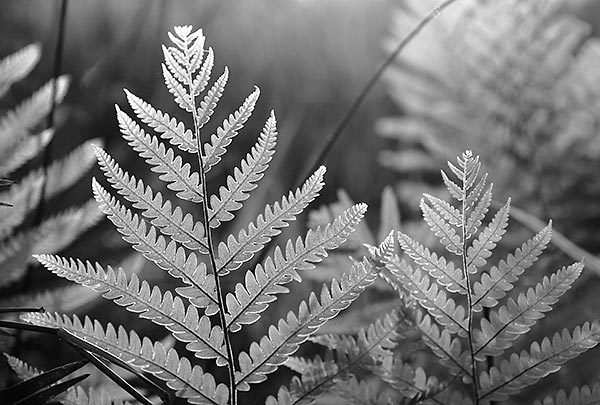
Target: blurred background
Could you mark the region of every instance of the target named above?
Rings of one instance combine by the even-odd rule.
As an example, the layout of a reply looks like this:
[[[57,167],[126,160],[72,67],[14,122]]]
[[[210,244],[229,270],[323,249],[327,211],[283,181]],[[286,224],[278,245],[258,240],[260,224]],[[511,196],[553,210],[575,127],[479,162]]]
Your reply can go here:
[[[215,50],[214,78],[228,65],[231,74],[227,88],[212,120],[212,130],[241,104],[256,84],[262,92],[254,114],[210,179],[218,186],[255,141],[271,109],[275,110],[280,136],[277,152],[267,175],[229,232],[253,220],[266,202],[274,201],[301,181],[300,177],[364,86],[400,39],[435,2],[406,2],[399,0],[201,0],[102,0],[70,0],[67,9],[61,72],[71,76],[70,88],[56,115],[56,134],[51,149],[52,158],[59,158],[88,139],[100,139],[109,153],[127,170],[144,179],[158,191],[163,186],[120,137],[114,109],[115,103],[126,109],[124,87],[171,115],[179,113],[163,83],[160,65],[163,56],[159,44],[168,42],[167,33],[174,25],[191,24],[204,30],[208,45]],[[543,220],[554,217],[556,226],[568,237],[594,254],[599,253],[600,209],[596,208],[600,192],[585,182],[597,183],[600,149],[574,162],[567,159],[558,165],[557,156],[579,156],[540,137],[511,146],[490,142],[489,123],[466,119],[454,110],[442,110],[469,125],[452,127],[452,147],[431,137],[415,140],[422,133],[444,132],[438,128],[415,129],[415,122],[401,119],[424,115],[423,108],[438,112],[426,103],[445,97],[437,93],[423,98],[423,87],[413,86],[415,68],[433,71],[438,89],[449,82],[462,89],[468,88],[469,76],[457,74],[456,60],[462,60],[464,49],[445,56],[433,51],[446,43],[458,17],[452,13],[430,27],[407,49],[405,61],[400,61],[375,85],[327,158],[326,188],[312,208],[338,200],[337,189],[345,189],[350,199],[369,203],[368,227],[378,229],[383,188],[391,184],[397,196],[403,227],[419,219],[416,196],[439,185],[438,172],[444,162],[469,147],[479,154],[499,186],[495,191],[498,201],[513,195],[514,204]],[[0,58],[36,41],[42,48],[42,58],[28,79],[15,84],[0,106],[3,110],[17,103],[52,77],[59,17],[60,1],[2,0],[0,4]],[[100,222],[60,254],[115,265],[126,259],[132,251],[107,221]],[[77,310],[105,320],[126,325],[158,340],[164,334],[100,299]],[[587,40],[600,30],[600,2],[593,1],[564,1],[553,13],[581,19]],[[96,167],[68,193],[55,197],[47,210],[83,203],[91,197],[90,178],[101,174]],[[583,307],[600,303],[588,286],[577,290],[568,302],[585,319],[597,317],[599,310]],[[39,269],[19,289],[30,294],[64,284]],[[545,172],[548,183],[563,184],[562,177],[576,178],[540,203],[538,181]],[[297,294],[282,298],[281,310],[272,313],[273,322],[316,285],[293,286]],[[19,355],[43,368],[55,363],[21,346]],[[162,277],[160,272],[134,258],[129,263],[157,283]],[[470,108],[488,95],[473,91],[454,100],[458,105],[468,98]],[[519,183],[514,174],[529,170],[533,161],[538,174]],[[305,233],[304,218],[284,233],[284,237]],[[569,259],[556,249],[546,264],[553,267]],[[527,236],[527,228],[522,228],[509,246]],[[251,341],[262,335],[260,328],[243,338]],[[589,124],[589,136],[597,137],[596,126]],[[582,47],[576,46],[565,51],[577,54]],[[502,165],[494,160],[502,149]],[[585,379],[583,370],[571,380]],[[600,120],[600,111],[589,112]],[[573,193],[583,187],[591,192]],[[560,326],[564,317],[552,322]]]

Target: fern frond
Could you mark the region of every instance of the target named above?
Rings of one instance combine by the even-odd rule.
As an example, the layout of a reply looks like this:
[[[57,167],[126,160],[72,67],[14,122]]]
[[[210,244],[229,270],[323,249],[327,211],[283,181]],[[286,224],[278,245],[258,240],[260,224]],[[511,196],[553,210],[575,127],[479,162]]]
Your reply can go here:
[[[92,322],[87,316],[83,322],[75,315],[71,318],[65,315],[45,313],[30,313],[22,316],[23,320],[36,325],[59,328],[92,345],[106,354],[109,359],[117,359],[139,370],[153,375],[166,383],[168,387],[176,391],[178,397],[187,399],[188,403],[206,405],[225,405],[228,400],[228,388],[223,384],[217,384],[212,376],[204,371],[198,366],[192,366],[186,358],[181,358],[174,349],[166,350],[161,343],[152,341],[145,337],[141,339],[134,331],[127,332],[121,325],[117,330],[109,323],[105,328],[97,321]]]
[[[94,148],[98,161],[107,178],[114,188],[129,201],[133,203],[133,207],[141,210],[144,217],[151,219],[151,223],[159,229],[162,233],[192,250],[198,250],[202,253],[208,253],[203,224],[195,220],[191,214],[184,215],[180,207],[174,205],[171,201],[164,199],[160,193],[154,193],[150,187],[145,185],[141,179],[137,179],[123,170],[111,156],[99,147]]]
[[[428,275],[424,273],[419,269],[414,269],[404,260],[401,261],[397,255],[386,258],[386,267],[399,282],[403,289],[409,293],[412,297],[442,325],[451,333],[456,333],[463,337],[467,336],[468,328],[466,313],[464,307],[455,303],[454,299],[447,297],[446,293],[439,288],[437,284],[432,282]]]
[[[291,382],[289,389],[284,386],[280,387],[277,400],[271,396],[267,398],[265,405],[272,405],[313,404],[318,397],[336,383],[335,377],[339,374],[338,366],[336,362],[329,356],[323,360],[317,355],[315,359],[306,363],[309,365],[300,378],[294,377]]]
[[[254,272],[248,271],[245,276],[245,283],[236,285],[234,294],[230,293],[226,295],[227,310],[226,319],[228,328],[233,332],[239,331],[244,324],[251,324],[260,318],[260,314],[268,307],[269,303],[275,300],[275,295],[288,292],[287,288],[282,286],[294,279],[301,281],[296,270],[310,270],[327,255],[327,250],[331,250],[336,248],[345,241],[356,225],[363,217],[367,208],[365,204],[358,204],[343,213],[331,224],[322,229],[309,230],[304,240],[298,238],[294,244],[290,239],[286,245],[285,255],[279,247],[276,248],[273,256],[266,259],[264,265],[258,264]]]
[[[218,309],[214,277],[207,274],[206,265],[198,260],[196,255],[192,252],[187,254],[183,248],[173,241],[167,243],[163,237],[158,235],[155,226],[147,226],[143,219],[139,219],[137,214],[133,214],[116,199],[109,194],[94,178],[92,184],[95,198],[100,203],[100,208],[114,224],[122,235],[124,240],[128,242],[148,259],[154,262],[161,268],[167,271],[174,277],[179,278],[193,288],[179,287],[176,291],[190,300],[195,306],[206,309],[208,315],[214,314]]]
[[[288,226],[289,222],[293,221],[317,196],[324,185],[323,179],[326,169],[322,165],[312,176],[307,179],[303,185],[294,192],[290,191],[286,198],[285,194],[279,202],[265,206],[264,214],[259,214],[255,222],[248,225],[248,230],[242,229],[236,239],[232,234],[228,237],[226,242],[221,242],[218,247],[218,254],[216,262],[218,276],[224,276],[237,269],[270,241],[275,236],[281,233],[281,229]]]
[[[10,355],[7,353],[3,353],[6,358],[8,363],[11,368],[17,375],[20,380],[24,381],[29,379],[35,377],[41,373],[38,369],[19,359]]]
[[[202,202],[202,193],[199,174],[193,171],[189,163],[183,163],[181,157],[175,154],[173,150],[164,146],[156,137],[146,134],[142,128],[125,113],[115,106],[120,128],[124,139],[128,141],[129,145],[143,157],[147,163],[154,167],[151,170],[160,174],[158,178],[168,183],[168,188],[174,191],[179,198],[197,203]]]
[[[417,242],[407,235],[398,231],[398,240],[402,249],[421,269],[425,271],[441,285],[445,287],[450,293],[459,293],[463,295],[467,293],[464,277],[460,268],[456,268],[453,262],[447,260],[442,256],[438,257],[436,253],[432,253],[429,249]]]
[[[455,207],[446,201],[433,196],[426,193],[422,194],[428,202],[437,212],[446,221],[451,225],[458,227],[462,224],[462,215],[460,211]]]
[[[173,96],[175,101],[178,105],[181,108],[188,112],[192,112],[194,109],[192,102],[192,97],[181,83],[176,79],[165,65],[166,64],[162,64],[162,70],[165,83],[166,87]]]
[[[90,200],[80,207],[70,208],[54,216],[44,220],[39,226],[27,232],[29,237],[34,241],[32,249],[32,253],[55,253],[67,247],[79,236],[93,226],[102,218],[102,214],[98,209],[96,202],[94,200]]]
[[[101,139],[92,139],[81,144],[64,157],[53,162],[49,165],[46,171],[46,177],[45,198],[49,199],[57,195],[71,186],[84,176],[87,171],[91,168],[96,159],[93,150],[92,145],[102,145]],[[31,181],[44,177],[44,169],[40,168],[30,172],[21,180],[20,184],[25,184]]]
[[[455,229],[441,216],[422,199],[420,203],[420,207],[422,211],[424,219],[431,230],[448,251],[457,255],[461,256],[463,248],[460,236],[457,234]]]
[[[594,347],[600,342],[600,325],[597,321],[592,324],[588,323],[578,326],[570,333],[564,328],[561,334],[556,333],[552,339],[544,338],[541,343],[535,342],[531,345],[529,352],[524,351],[519,355],[513,354],[509,360],[504,360],[499,367],[493,367],[487,372],[483,372],[480,377],[481,387],[480,400],[505,400],[511,394],[519,391],[537,382],[544,377],[559,370],[562,364],[569,360]]]
[[[384,358],[380,366],[372,370],[377,375],[402,395],[407,398],[425,397],[428,393],[428,387],[435,381],[431,377],[427,377],[424,370],[420,367],[415,367],[403,361],[398,357],[389,356]]]
[[[212,167],[220,162],[221,158],[227,151],[227,147],[242,128],[253,112],[260,93],[259,87],[255,87],[255,89],[245,100],[242,105],[232,114],[230,114],[228,118],[224,120],[221,126],[217,128],[216,133],[210,136],[210,143],[204,144],[203,151],[203,163],[205,172],[208,172]]]
[[[581,387],[577,387],[572,389],[568,395],[563,389],[558,392],[555,397],[548,396],[542,401],[535,401],[533,405],[589,405],[598,404],[600,401],[600,383],[596,383],[591,387],[585,385]]]
[[[470,361],[469,354],[465,351],[463,351],[460,339],[456,337],[452,337],[450,332],[445,328],[440,329],[432,320],[428,314],[421,314],[419,313],[415,321],[415,325],[417,329],[421,334],[426,345],[431,349],[434,354],[440,358],[440,363],[446,367],[452,375],[463,375],[463,379],[472,379],[472,373],[467,365]]]
[[[470,204],[474,204],[479,199],[476,206],[471,211],[466,223],[465,232],[466,238],[469,239],[481,225],[483,220],[489,209],[492,199],[493,184],[489,185],[481,199],[479,197],[481,190],[485,185],[487,174],[487,172],[481,179],[480,181],[465,203],[465,207],[469,208]]]
[[[510,197],[506,204],[500,208],[494,217],[490,222],[472,243],[467,250],[466,262],[467,264],[467,271],[471,274],[477,273],[477,268],[486,264],[488,259],[506,231],[508,223],[510,206]]]
[[[40,59],[41,53],[41,49],[39,44],[35,43],[26,46],[0,60],[0,97],[2,97],[10,87],[14,83],[26,77],[33,69]]]
[[[503,298],[507,292],[513,288],[513,284],[518,280],[518,276],[535,263],[550,241],[552,227],[551,222],[532,238],[524,243],[505,259],[501,260],[497,266],[493,266],[489,272],[482,273],[480,280],[473,284],[473,309],[480,312],[483,306],[490,308],[496,306],[499,299]]]
[[[36,259],[54,274],[102,293],[103,297],[112,300],[118,305],[124,307],[131,312],[138,313],[141,318],[148,319],[154,323],[163,326],[172,333],[177,340],[186,343],[186,348],[197,357],[204,359],[217,359],[217,364],[226,365],[226,357],[223,338],[223,330],[218,326],[212,326],[209,318],[204,315],[200,316],[195,306],[186,307],[179,297],[173,297],[170,291],[162,293],[158,287],[152,287],[145,281],[141,281],[134,273],[129,280],[125,272],[120,268],[114,269],[109,266],[105,269],[98,264],[94,265],[88,262],[69,260],[57,256],[45,255],[33,255]]]
[[[68,87],[68,78],[65,76],[60,76],[56,81],[52,80],[47,83],[26,100],[5,115],[0,120],[0,149],[4,149],[19,142],[49,113],[53,102],[52,97],[54,96],[57,103],[63,99]]]
[[[0,150],[0,176],[5,176],[17,169],[34,157],[49,143],[53,136],[53,129],[48,129],[43,131],[39,134],[25,137],[18,142],[8,146],[4,149]]]
[[[257,183],[263,176],[266,169],[273,156],[277,138],[276,122],[273,110],[261,133],[258,140],[246,157],[233,171],[233,176],[227,176],[227,187],[220,187],[218,196],[214,195],[210,196],[209,219],[209,223],[212,228],[216,228],[223,222],[229,221],[234,218],[233,211],[239,210],[242,206],[241,202],[249,198],[249,192],[253,190],[257,187]]]
[[[203,62],[199,72],[195,75],[192,85],[192,89],[195,96],[203,92],[209,82],[214,64],[214,52],[212,47],[208,47],[207,55]]]
[[[297,350],[300,344],[307,340],[325,322],[334,317],[342,310],[348,307],[358,296],[362,291],[375,281],[377,275],[372,266],[367,261],[355,264],[350,272],[345,274],[340,282],[333,280],[330,290],[324,285],[321,295],[320,301],[312,292],[307,303],[303,301],[299,307],[298,316],[289,311],[287,318],[280,320],[277,327],[270,326],[268,336],[263,337],[259,343],[252,343],[248,353],[242,352],[239,356],[240,371],[236,375],[236,387],[242,391],[250,389],[249,385],[265,381],[266,375],[275,371],[279,366],[285,362],[286,358]]]
[[[481,329],[473,331],[475,344],[475,354],[479,360],[484,360],[485,356],[499,356],[508,348],[512,346],[514,340],[529,331],[531,326],[544,316],[544,312],[552,311],[552,306],[571,286],[581,273],[583,269],[583,263],[576,263],[568,267],[564,267],[549,277],[544,277],[543,281],[533,288],[529,288],[525,294],[520,294],[516,301],[509,298],[507,304],[491,312],[488,319],[482,317],[481,324]]]
[[[224,72],[214,83],[200,103],[200,107],[197,110],[199,127],[202,128],[210,119],[222,95],[228,79],[229,77],[229,71],[227,67],[225,67]]]
[[[184,151],[191,153],[195,153],[197,148],[193,133],[175,118],[161,111],[156,109],[151,105],[125,89],[126,96],[131,107],[139,119],[160,134],[161,138],[168,140],[173,145]]]

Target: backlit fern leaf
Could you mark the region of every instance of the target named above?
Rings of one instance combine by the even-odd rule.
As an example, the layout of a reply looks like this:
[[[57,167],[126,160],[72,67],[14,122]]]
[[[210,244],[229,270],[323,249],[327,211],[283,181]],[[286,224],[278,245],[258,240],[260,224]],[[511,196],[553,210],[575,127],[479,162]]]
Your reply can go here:
[[[560,390],[554,398],[549,396],[542,401],[535,401],[533,405],[590,405],[598,403],[600,400],[600,383],[595,383],[592,387],[586,386],[573,388],[568,395],[564,390]]]
[[[98,348],[110,358],[115,358],[128,365],[145,372],[153,375],[166,383],[171,389],[175,390],[178,397],[187,399],[192,404],[222,405],[227,403],[228,398],[226,385],[216,384],[214,379],[211,375],[206,373],[198,366],[192,366],[186,358],[180,357],[174,349],[166,350],[161,343],[152,341],[146,337],[141,338],[133,331],[127,332],[121,325],[116,329],[109,323],[105,328],[97,321],[92,321],[87,317],[82,321],[76,316],[71,317],[47,313],[45,314],[32,313],[24,315],[24,319],[36,325],[59,328]]]
[[[223,338],[223,333],[219,326],[212,326],[209,318],[205,315],[201,316],[193,305],[186,308],[180,297],[174,296],[168,291],[163,294],[157,286],[152,287],[145,281],[140,281],[135,273],[129,279],[121,268],[115,269],[109,266],[105,270],[98,264],[93,265],[89,262],[84,263],[80,261],[67,260],[57,256],[39,255],[36,259],[54,273],[67,279],[89,287],[102,294],[105,298],[113,300],[117,305],[125,307],[129,311],[139,314],[141,318],[148,319],[170,331],[176,339],[187,344],[186,348],[197,357],[207,359],[217,359],[217,364],[224,365],[225,357]]]
[[[263,176],[273,155],[277,137],[276,122],[273,111],[271,114],[256,144],[252,147],[251,151],[241,163],[239,167],[234,168],[232,176],[227,176],[227,186],[222,186],[219,190],[219,196],[212,195],[210,200],[209,217],[209,222],[211,227],[216,228],[223,222],[232,220],[235,216],[231,213],[242,208],[242,202],[246,200],[249,196],[249,192],[257,187],[257,183]]]
[[[497,400],[507,398],[509,394],[517,392],[535,383],[545,376],[558,370],[563,363],[596,346],[600,341],[600,324],[594,322],[584,324],[575,328],[572,333],[565,329],[560,334],[556,333],[551,339],[545,337],[541,343],[534,342],[528,352],[524,351],[519,355],[513,354],[509,360],[504,360],[498,368],[492,367],[489,372],[483,372],[481,376],[481,399]]]
[[[281,228],[288,226],[288,223],[294,220],[297,214],[301,213],[306,206],[317,197],[324,184],[323,179],[325,172],[325,167],[321,167],[299,188],[294,192],[290,191],[288,195],[283,197],[272,205],[266,205],[264,214],[259,214],[255,222],[249,224],[248,231],[242,229],[236,239],[232,234],[228,237],[227,242],[221,242],[218,247],[217,272],[221,275],[226,275],[230,272],[237,269],[250,258],[275,236],[281,232]]]
[[[579,277],[583,268],[583,263],[577,263],[562,269],[548,277],[544,277],[543,281],[532,288],[528,289],[526,293],[519,295],[515,301],[511,297],[506,304],[492,311],[489,316],[489,320],[485,318],[481,320],[481,330],[474,330],[475,342],[475,355],[479,355],[483,361],[483,356],[499,356],[506,349],[512,346],[514,340],[519,336],[528,332],[531,326],[544,316],[544,312],[552,311],[552,305],[570,288],[572,283]]]
[[[163,327],[197,357],[226,367],[229,384],[217,383],[214,377],[162,345],[108,324],[104,329],[98,321],[73,319],[65,315],[29,314],[22,318],[28,322],[58,329],[76,337],[85,348],[118,365],[133,366],[139,372],[154,374],[189,403],[238,405],[238,392],[249,390],[250,384],[261,382],[321,326],[351,304],[366,287],[372,283],[383,266],[366,260],[356,263],[350,271],[329,287],[324,285],[319,299],[314,293],[301,304],[297,315],[290,312],[287,318],[270,328],[268,335],[250,346],[247,352],[232,345],[231,334],[245,325],[255,323],[277,295],[289,291],[284,285],[293,280],[301,281],[298,271],[312,269],[332,250],[342,245],[366,213],[366,204],[355,204],[328,225],[308,231],[307,236],[290,239],[284,248],[276,247],[272,256],[257,264],[254,271],[246,271],[244,284],[238,283],[230,292],[223,279],[262,250],[316,198],[323,187],[324,167],[319,168],[301,187],[290,192],[272,205],[266,205],[255,221],[233,235],[225,230],[223,224],[233,220],[263,176],[273,156],[277,137],[276,118],[272,112],[255,145],[215,194],[206,183],[206,173],[219,162],[254,110],[259,94],[257,87],[236,111],[228,116],[205,143],[202,128],[208,123],[223,93],[229,74],[228,69],[209,89],[198,104],[197,99],[208,85],[214,62],[212,49],[204,50],[205,39],[201,30],[193,31],[191,26],[179,26],[168,36],[175,46],[163,47],[165,61],[162,67],[165,83],[180,108],[190,113],[194,128],[187,129],[181,120],[165,113],[128,91],[126,96],[138,120],[157,134],[151,135],[137,122],[117,106],[115,111],[123,138],[148,164],[179,200],[187,200],[202,210],[202,220],[197,220],[176,203],[127,172],[106,152],[97,146],[92,149],[113,193],[93,178],[92,183],[93,194],[100,207],[128,243],[150,261],[185,284],[170,291],[154,286],[134,275],[127,276],[123,269],[49,255],[36,255],[37,260],[52,273],[92,289],[137,315]],[[368,331],[366,337],[369,342],[384,328],[393,328],[388,320]],[[191,164],[178,151],[196,153],[198,170],[194,171]],[[13,247],[7,261],[29,252],[25,245]],[[299,390],[317,382],[316,373],[313,379],[291,383]],[[373,251],[390,254],[389,244]],[[216,234],[225,236],[222,241],[216,241]],[[305,395],[302,400],[309,400],[315,395]],[[176,147],[168,149],[163,140]],[[184,305],[185,297],[193,305]]]
[[[319,299],[312,292],[307,303],[303,301],[300,306],[297,315],[291,312],[275,326],[269,327],[269,333],[257,342],[252,343],[248,353],[242,352],[239,357],[240,371],[236,376],[236,384],[240,390],[249,390],[249,384],[254,384],[264,381],[267,375],[275,371],[279,366],[285,362],[286,358],[297,350],[300,344],[307,340],[324,323],[335,316],[357,298],[359,294],[375,280],[376,276],[372,266],[366,261],[355,265],[350,273],[346,274],[340,282],[333,281],[330,288],[324,286]]]

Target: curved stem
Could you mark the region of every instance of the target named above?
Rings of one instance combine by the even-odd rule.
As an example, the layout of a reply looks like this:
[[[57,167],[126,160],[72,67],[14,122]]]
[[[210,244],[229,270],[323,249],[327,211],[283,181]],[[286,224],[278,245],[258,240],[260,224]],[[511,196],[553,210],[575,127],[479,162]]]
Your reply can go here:
[[[206,174],[203,162],[201,132],[195,97],[192,86],[193,80],[192,73],[188,67],[187,71],[188,75],[189,88],[191,99],[194,130],[197,146],[197,156],[200,174],[200,178],[202,190],[202,211],[204,227],[206,237],[210,263],[215,280],[219,310],[219,320],[223,331],[227,355],[227,366],[228,372],[230,400],[230,405],[237,405],[237,391],[235,381],[235,365],[233,351],[230,336],[225,317],[225,299],[219,276],[217,271],[217,267],[214,246],[212,238],[208,208],[209,201],[206,180]]]
[[[391,65],[399,54],[416,36],[427,25],[439,14],[447,7],[457,0],[447,0],[435,8],[420,21],[402,40],[364,86],[336,127],[334,131],[328,135],[324,145],[313,161],[301,175],[296,181],[296,183],[301,182],[320,167],[324,162],[329,152],[361,105],[363,101],[387,68]]]

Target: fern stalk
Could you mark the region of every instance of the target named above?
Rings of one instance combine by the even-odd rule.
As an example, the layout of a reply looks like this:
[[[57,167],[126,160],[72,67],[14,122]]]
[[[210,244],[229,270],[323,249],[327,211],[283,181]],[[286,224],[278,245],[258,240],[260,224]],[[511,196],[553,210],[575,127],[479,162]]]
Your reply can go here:
[[[475,405],[479,405],[479,397],[478,392],[479,386],[475,358],[475,350],[473,340],[473,321],[474,317],[473,304],[473,294],[467,264],[467,237],[466,220],[461,221],[462,245],[462,257],[463,275],[465,279],[466,287],[466,292],[468,311],[468,334],[467,332],[471,363],[471,370],[473,381],[472,388]],[[467,159],[463,166],[464,181],[462,183],[462,196],[461,209],[462,219],[467,218],[467,208],[466,204],[467,196],[467,183],[466,179],[467,175]]]
[[[211,267],[215,280],[219,310],[218,312],[220,324],[223,331],[227,355],[227,365],[229,384],[229,394],[232,405],[237,405],[237,391],[235,381],[235,367],[234,356],[230,338],[230,334],[225,317],[226,309],[224,295],[218,274],[213,242],[208,208],[209,200],[207,188],[206,172],[202,155],[202,145],[200,123],[194,93],[192,71],[188,61],[186,68],[192,107],[192,114],[197,147],[196,153],[198,161],[202,191],[202,209],[203,221]]]

